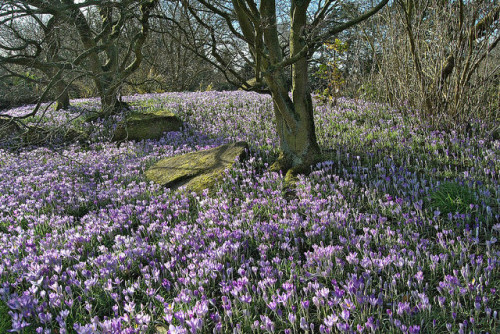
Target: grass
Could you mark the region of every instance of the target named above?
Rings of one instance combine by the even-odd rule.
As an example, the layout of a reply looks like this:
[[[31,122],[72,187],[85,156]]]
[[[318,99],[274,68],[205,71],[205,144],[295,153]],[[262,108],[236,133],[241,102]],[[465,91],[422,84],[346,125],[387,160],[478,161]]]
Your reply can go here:
[[[431,206],[441,211],[441,213],[446,215],[458,213],[463,214],[472,211],[475,203],[475,199],[474,194],[470,188],[465,185],[454,182],[444,182],[439,187],[431,196]]]
[[[9,310],[8,306],[1,299],[0,301],[0,332],[1,334],[6,333],[12,327],[11,324],[11,318],[9,314],[8,315]]]

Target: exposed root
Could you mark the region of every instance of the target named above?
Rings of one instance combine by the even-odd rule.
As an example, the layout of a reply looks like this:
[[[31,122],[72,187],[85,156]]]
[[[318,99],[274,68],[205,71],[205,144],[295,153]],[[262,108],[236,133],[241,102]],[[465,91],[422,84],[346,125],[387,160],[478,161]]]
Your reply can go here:
[[[307,160],[307,162],[299,165],[293,166],[292,165],[291,159],[287,159],[282,152],[279,157],[269,168],[270,171],[275,172],[281,172],[285,175],[284,180],[284,184],[283,188],[284,198],[290,200],[296,198],[296,185],[298,181],[298,175],[303,174],[308,175],[311,171],[311,165],[312,165],[322,160],[320,155],[316,155]]]

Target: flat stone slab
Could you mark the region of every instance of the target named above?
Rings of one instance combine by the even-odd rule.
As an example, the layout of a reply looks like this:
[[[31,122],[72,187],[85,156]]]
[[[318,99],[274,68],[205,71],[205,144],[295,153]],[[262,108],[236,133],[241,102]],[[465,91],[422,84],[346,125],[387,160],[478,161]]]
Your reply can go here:
[[[248,148],[248,144],[244,142],[238,142],[220,146],[212,149],[188,153],[178,156],[166,158],[158,162],[146,171],[146,177],[150,180],[172,189],[176,189],[184,185],[188,191],[200,192],[206,189],[212,188],[216,183],[225,169],[232,167],[237,159],[245,159]]]
[[[127,117],[126,121],[118,125],[113,136],[112,140],[115,141],[131,140],[156,139],[160,138],[165,132],[177,131],[181,130],[183,123],[178,117],[171,112],[167,111],[154,111],[156,112],[142,113],[136,113]]]

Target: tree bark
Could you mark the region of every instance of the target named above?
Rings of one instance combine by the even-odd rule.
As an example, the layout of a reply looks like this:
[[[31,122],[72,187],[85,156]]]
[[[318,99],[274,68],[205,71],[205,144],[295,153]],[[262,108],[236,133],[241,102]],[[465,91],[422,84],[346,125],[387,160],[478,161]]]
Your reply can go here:
[[[111,89],[109,90],[103,90],[100,92],[101,106],[101,115],[105,117],[109,116],[114,115],[120,112],[125,108],[128,108],[128,104],[119,100],[118,97],[118,91]]]
[[[319,160],[321,151],[317,142],[314,123],[312,100],[309,92],[303,93],[294,89],[291,95],[295,95],[293,102],[287,103],[280,107],[276,101],[285,99],[290,97],[278,96],[272,91],[276,120],[277,130],[280,141],[280,156],[278,160],[272,168],[275,170],[290,171],[295,174],[309,171],[311,165]],[[283,114],[294,118],[292,127],[286,122]]]
[[[70,105],[70,100],[68,90],[65,83],[61,81],[56,85],[56,97],[57,97],[55,106],[55,110],[67,109]]]
[[[311,165],[319,160],[321,152],[316,137],[311,94],[308,82],[308,71],[307,54],[303,53],[302,57],[292,64],[292,100],[289,96],[284,69],[276,70],[273,75],[264,76],[271,91],[273,99],[277,124],[277,130],[280,140],[281,155],[272,169],[279,169],[283,171],[288,171],[292,174],[308,172]],[[305,47],[304,31],[307,21],[306,13],[309,1],[292,1],[291,14],[290,47],[290,57],[296,57]],[[271,60],[276,63],[282,62],[281,51],[277,37],[276,32],[265,31],[265,40],[271,54]]]

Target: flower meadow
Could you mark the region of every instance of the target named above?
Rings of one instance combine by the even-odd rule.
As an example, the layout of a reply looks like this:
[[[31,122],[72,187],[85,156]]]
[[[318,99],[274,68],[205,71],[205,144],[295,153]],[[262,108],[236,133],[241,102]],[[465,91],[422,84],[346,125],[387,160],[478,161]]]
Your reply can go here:
[[[277,154],[277,140],[273,122],[272,101],[267,96],[241,92],[155,93],[125,97],[133,111],[168,109],[179,115],[187,125],[182,131],[169,133],[159,140],[111,143],[112,130],[121,117],[87,122],[83,119],[99,107],[96,99],[74,100],[69,111],[48,112],[30,121],[53,128],[78,127],[90,135],[85,141],[66,143],[55,138],[50,144],[26,147],[4,142],[0,150],[0,325],[5,330],[24,333],[438,333],[498,333],[500,329],[500,251],[497,240],[500,236],[500,143],[487,136],[492,125],[473,119],[467,129],[435,131],[416,112],[394,110],[384,105],[341,98],[336,106],[315,105],[315,117],[318,139],[324,152],[324,161],[312,166],[310,175],[299,175],[295,190],[285,187],[283,174],[267,171]],[[250,145],[250,158],[227,171],[212,195],[167,190],[147,181],[143,172],[159,159],[245,139]],[[14,116],[28,112],[32,106],[6,111]]]

